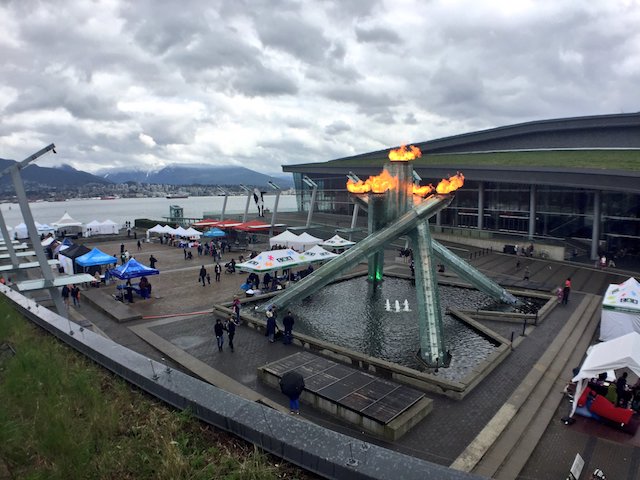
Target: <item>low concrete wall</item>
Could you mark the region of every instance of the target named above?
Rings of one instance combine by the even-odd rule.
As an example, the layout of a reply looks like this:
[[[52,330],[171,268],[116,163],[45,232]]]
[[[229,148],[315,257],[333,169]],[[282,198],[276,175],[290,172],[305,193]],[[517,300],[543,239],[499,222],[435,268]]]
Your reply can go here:
[[[406,455],[338,433],[229,393],[183,373],[169,369],[164,365],[90,331],[84,329],[9,288],[0,284],[0,292],[8,298],[25,317],[84,355],[150,394],[181,410],[188,409],[199,419],[246,440],[265,450],[305,469],[329,479],[374,480],[397,478],[409,480],[429,478],[448,480],[477,479],[482,477],[454,470]]]
[[[455,234],[433,232],[432,235],[436,240],[472,246],[480,248],[490,248],[497,252],[502,252],[504,247],[509,241],[504,239],[482,238],[468,237]],[[548,255],[548,259],[562,261],[565,259],[565,247],[561,246],[551,245],[528,241],[515,242],[520,246],[524,245],[527,246],[533,244],[534,248],[534,257],[544,250]]]

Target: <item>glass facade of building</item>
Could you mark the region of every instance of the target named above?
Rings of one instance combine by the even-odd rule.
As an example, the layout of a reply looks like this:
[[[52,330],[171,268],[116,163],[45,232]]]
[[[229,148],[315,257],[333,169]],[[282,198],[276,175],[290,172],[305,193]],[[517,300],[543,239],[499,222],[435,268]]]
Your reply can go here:
[[[519,235],[529,235],[532,200],[535,218],[532,235],[553,238],[578,238],[588,240],[592,238],[594,215],[600,215],[600,241],[606,241],[606,250],[616,251],[622,248],[628,251],[638,250],[640,243],[640,195],[620,192],[602,191],[599,196],[599,213],[596,208],[597,193],[593,190],[560,186],[535,186],[502,182],[482,182],[467,180],[463,188],[457,191],[453,203],[439,215],[441,226],[477,229],[480,204],[483,206],[483,229]],[[334,174],[307,174],[318,186],[316,211],[350,215],[353,211],[353,205],[346,190],[346,176]],[[302,174],[294,173],[295,186],[299,194],[299,209],[307,211],[312,190],[302,182]],[[479,193],[483,192],[482,201]]]

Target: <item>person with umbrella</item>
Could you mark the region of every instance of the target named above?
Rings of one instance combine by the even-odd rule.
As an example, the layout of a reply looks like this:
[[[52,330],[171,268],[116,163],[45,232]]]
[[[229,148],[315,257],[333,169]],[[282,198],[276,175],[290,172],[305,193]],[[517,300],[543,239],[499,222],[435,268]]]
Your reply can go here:
[[[299,414],[299,398],[305,387],[304,377],[298,372],[292,370],[285,373],[280,380],[280,386],[282,393],[286,395],[289,399],[290,411],[291,414]]]

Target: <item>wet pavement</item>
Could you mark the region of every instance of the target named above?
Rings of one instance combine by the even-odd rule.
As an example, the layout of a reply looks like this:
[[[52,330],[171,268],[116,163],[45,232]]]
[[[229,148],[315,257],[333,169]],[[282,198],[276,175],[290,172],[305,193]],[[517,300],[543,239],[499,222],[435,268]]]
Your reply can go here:
[[[185,260],[182,249],[156,243],[142,243],[142,251],[137,251],[135,238],[96,243],[87,242],[87,246],[97,246],[107,253],[119,252],[121,242],[141,262],[147,264],[151,253],[157,258],[161,275],[150,277],[153,287],[153,299],[137,301],[128,307],[143,316],[142,320],[120,325],[104,313],[92,308],[85,302],[78,311],[111,338],[154,359],[163,360],[167,357],[143,341],[127,327],[134,325],[143,325],[181,349],[246,386],[283,405],[288,404],[280,393],[260,383],[257,378],[257,367],[291,354],[300,348],[279,343],[269,344],[263,334],[251,328],[242,326],[237,330],[234,353],[226,349],[221,353],[214,348],[213,317],[210,313],[212,305],[231,301],[234,295],[242,293],[239,288],[245,275],[223,273],[219,283],[214,281],[212,257],[198,257],[195,251],[193,260]],[[429,393],[428,397],[434,400],[433,412],[397,442],[385,443],[318,412],[302,408],[305,418],[341,432],[444,465],[450,465],[485,426],[521,382],[522,378],[536,363],[580,301],[583,293],[602,294],[609,283],[617,283],[629,277],[626,272],[604,271],[577,264],[534,259],[521,259],[520,268],[516,268],[516,256],[493,252],[475,256],[471,263],[486,274],[504,284],[520,288],[541,288],[547,290],[561,284],[566,277],[572,276],[574,286],[570,303],[566,308],[556,308],[544,323],[532,330],[506,359],[477,388],[461,401]],[[567,406],[563,402],[519,478],[564,478],[577,452],[587,459],[586,471],[595,465],[603,469],[609,478],[639,478],[640,449],[632,445],[622,445],[610,439],[590,435],[585,429],[573,429],[562,424],[558,419],[566,413]],[[521,335],[521,326],[497,322],[483,322],[506,338]],[[408,266],[395,261],[397,247],[404,243],[400,241],[386,252],[386,262],[390,269],[408,272]],[[202,264],[211,274],[213,284],[202,287],[198,282],[198,272]],[[312,231],[313,235],[327,237],[335,233],[335,222],[329,219],[325,228]],[[115,292],[115,285],[92,289],[88,294],[110,296]],[[463,256],[479,251],[473,247],[455,245],[454,252]],[[530,270],[530,281],[525,281],[521,275],[526,265]],[[223,262],[235,257],[246,252],[234,252],[224,255]]]

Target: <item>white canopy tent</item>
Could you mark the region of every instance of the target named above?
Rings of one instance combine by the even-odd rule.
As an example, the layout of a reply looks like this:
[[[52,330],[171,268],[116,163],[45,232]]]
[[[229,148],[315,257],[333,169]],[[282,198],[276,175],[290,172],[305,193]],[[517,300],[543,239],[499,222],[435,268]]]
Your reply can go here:
[[[119,232],[119,225],[115,222],[109,219],[108,219],[101,223],[100,230],[103,234],[118,234]]]
[[[356,244],[354,242],[347,240],[336,234],[329,239],[319,244],[320,246],[324,247],[328,247],[334,249],[346,249]]]
[[[185,230],[182,226],[180,226],[174,229],[173,230],[173,235],[175,235],[181,237],[189,237],[189,233],[188,235],[186,228]]]
[[[636,332],[632,332],[609,341],[592,346],[588,351],[587,356],[578,373],[572,380],[576,385],[575,401],[574,401],[571,414],[572,417],[577,407],[578,401],[587,385],[589,379],[597,377],[601,373],[622,368],[628,368],[640,377],[640,334]]]
[[[26,224],[24,222],[17,225],[14,229],[14,237],[17,239],[25,239],[29,238],[29,236]],[[35,222],[36,229],[39,235],[47,235],[50,233],[56,232],[54,228],[46,224],[42,224]]]
[[[602,306],[600,330],[600,341],[606,341],[610,340],[632,332],[636,332],[640,333],[640,282],[632,277],[620,284],[610,284],[603,298]]]
[[[202,233],[192,227],[189,227],[186,231],[188,237],[200,238],[202,235]]]
[[[315,237],[311,235],[306,232],[304,232],[298,236],[298,240],[294,242],[291,242],[290,247],[296,249],[294,250],[303,251],[321,243],[322,239]]]
[[[305,251],[304,254],[307,258],[311,259],[312,263],[327,261],[338,256],[338,254],[328,251],[318,245],[317,245]]]
[[[66,211],[63,216],[56,222],[52,223],[52,226],[58,231],[65,231],[68,233],[79,233],[83,231],[83,223],[79,222],[73,219]]]
[[[310,259],[304,254],[300,254],[291,249],[282,249],[280,250],[271,250],[262,252],[255,257],[242,263],[236,264],[236,268],[241,271],[260,273],[283,270],[302,265],[306,265],[310,263]]]
[[[156,234],[161,235],[165,233],[165,227],[161,226],[160,224],[156,224],[155,226],[151,228],[146,231],[146,237],[149,238],[152,233]]]
[[[285,230],[285,231],[277,235],[270,238],[269,243],[270,247],[274,247],[276,245],[281,245],[287,247],[291,247],[291,242],[297,242],[299,239],[298,235],[289,231],[290,230]]]
[[[101,227],[101,223],[97,220],[93,220],[85,225],[85,229],[84,236],[89,237],[94,235],[98,235],[102,232],[100,231]]]

